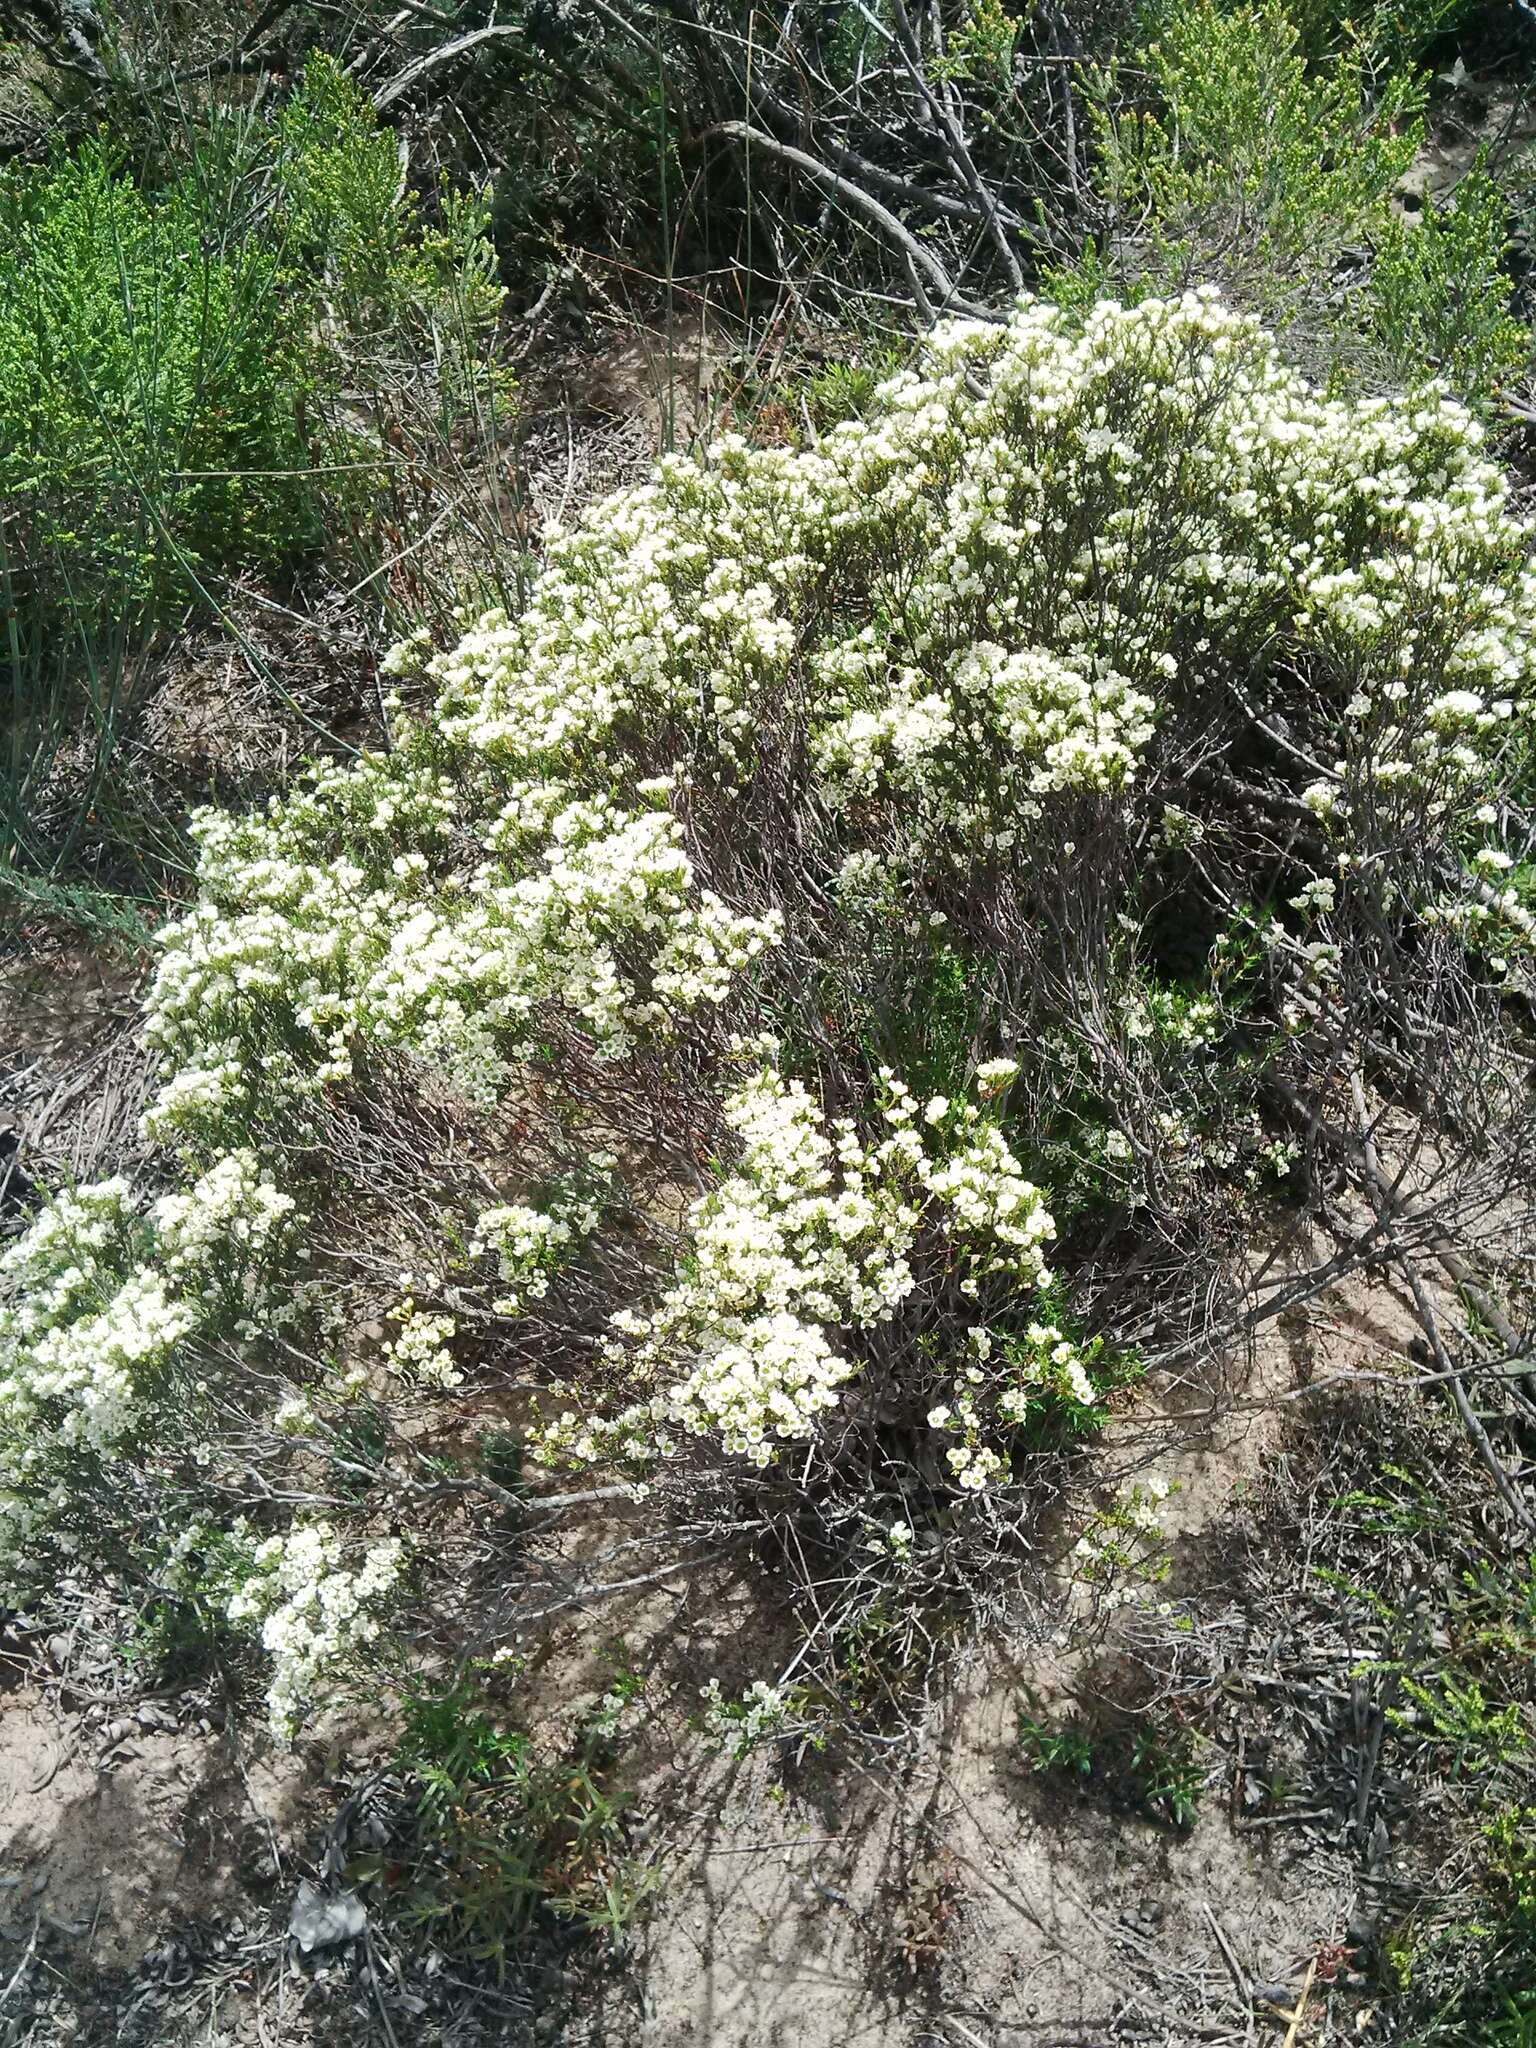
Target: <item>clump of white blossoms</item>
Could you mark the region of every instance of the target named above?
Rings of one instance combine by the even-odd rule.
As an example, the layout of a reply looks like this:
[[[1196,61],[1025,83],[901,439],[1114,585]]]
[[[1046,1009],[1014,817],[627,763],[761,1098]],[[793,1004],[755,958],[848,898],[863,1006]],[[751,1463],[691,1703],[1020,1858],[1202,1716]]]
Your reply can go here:
[[[1263,333],[1205,293],[1173,301],[1098,305],[1083,320],[1026,300],[1003,326],[953,321],[929,336],[920,365],[884,385],[875,411],[802,450],[758,449],[726,436],[699,459],[667,456],[652,477],[547,537],[546,564],[524,614],[488,613],[425,669],[440,691],[436,714],[386,756],[332,768],[255,819],[202,818],[199,904],[167,933],[148,1026],[166,1067],[150,1128],[207,1135],[352,1075],[369,1048],[400,1048],[439,1065],[471,1095],[494,1100],[555,1009],[611,1056],[724,1002],[782,935],[781,906],[716,876],[691,823],[703,791],[724,806],[770,763],[842,824],[834,869],[876,901],[880,871],[1008,855],[1053,798],[1129,792],[1162,724],[1249,671],[1253,648],[1319,678],[1348,678],[1306,801],[1338,832],[1362,802],[1475,793],[1530,691],[1532,577],[1475,420],[1435,391],[1405,404],[1323,399],[1281,364]]]
[[[457,1322],[451,1315],[423,1308],[410,1293],[404,1295],[394,1309],[395,1334],[384,1342],[383,1351],[389,1370],[403,1379],[447,1392],[462,1384],[464,1377],[455,1364],[450,1344],[457,1334]]]
[[[101,1446],[135,1426],[156,1365],[190,1334],[234,1306],[247,1306],[244,1289],[280,1252],[297,1204],[263,1176],[254,1154],[247,1149],[221,1158],[183,1194],[169,1194],[142,1210],[121,1177],[65,1193],[43,1209],[26,1233],[0,1259],[0,1417],[13,1426],[55,1418],[65,1440],[87,1439]]]
[[[280,1324],[286,1311],[271,1295],[299,1221],[294,1200],[266,1178],[254,1153],[246,1149],[221,1158],[187,1190],[143,1206],[119,1177],[63,1193],[42,1209],[27,1232],[0,1257],[0,1586],[19,1588],[49,1571],[48,1506],[69,1509],[71,1469],[113,1461],[128,1440],[153,1434],[164,1406],[185,1407],[185,1378],[198,1344],[221,1334],[250,1335],[257,1316]],[[67,1551],[76,1540],[55,1531]]]
[[[1144,1597],[1146,1588],[1165,1580],[1171,1568],[1161,1512],[1175,1488],[1161,1477],[1121,1486],[1113,1502],[1090,1517],[1072,1550],[1073,1574],[1084,1587],[1092,1588],[1100,1607],[1129,1606]]]
[[[762,1679],[754,1680],[738,1699],[727,1698],[718,1679],[713,1679],[701,1690],[703,1726],[708,1741],[737,1761],[742,1761],[756,1748],[794,1730],[806,1706],[796,1687],[775,1686]]]
[[[148,1117],[154,1134],[211,1132],[352,1077],[361,1050],[404,1050],[440,1067],[472,1098],[493,1102],[507,1082],[508,1061],[526,1054],[542,1008],[559,1005],[610,1055],[625,1051],[637,1030],[660,1030],[698,1006],[722,1002],[736,975],[778,936],[776,916],[739,916],[695,881],[678,820],[663,808],[622,809],[606,798],[565,802],[545,818],[535,851],[518,835],[508,858],[505,817],[461,815],[464,804],[488,797],[484,764],[467,763],[465,783],[427,772],[416,757],[425,739],[386,759],[320,774],[311,790],[272,805],[265,817],[241,822],[205,813],[198,822],[204,895],[192,912],[161,935],[164,954],[149,1001],[149,1035],[166,1062],[166,1082]],[[478,856],[465,861],[464,830]]]
[[[741,1149],[737,1165],[690,1213],[685,1270],[650,1312],[619,1311],[601,1364],[618,1384],[645,1390],[611,1417],[568,1410],[540,1433],[540,1456],[582,1462],[617,1453],[648,1459],[672,1455],[687,1438],[713,1437],[725,1451],[762,1467],[814,1430],[871,1361],[858,1336],[892,1322],[919,1283],[915,1262],[942,1263],[964,1297],[987,1291],[1008,1301],[1045,1286],[1053,1219],[998,1129],[977,1106],[933,1097],[925,1106],[888,1070],[881,1075],[883,1136],[866,1144],[850,1119],[824,1120],[802,1085],[765,1067],[726,1102],[724,1116]],[[936,1360],[936,1372],[967,1421],[1016,1424],[1034,1401],[1063,1394],[1087,1406],[1097,1391],[1062,1332],[1031,1328],[1024,1370],[1017,1342],[998,1341],[978,1322],[958,1360]],[[947,1454],[960,1484],[978,1489],[1006,1469],[1000,1452],[966,1446]],[[1056,1344],[1051,1370],[1040,1370],[1036,1352]],[[931,1413],[929,1427],[946,1428],[950,1410]]]
[[[541,1205],[519,1203],[498,1205],[480,1213],[469,1248],[472,1258],[493,1254],[504,1290],[492,1304],[499,1314],[516,1314],[530,1301],[541,1299],[548,1291],[553,1274],[598,1230],[603,1216],[603,1183],[618,1164],[612,1154],[599,1151],[589,1155],[584,1173],[549,1191]]]
[[[328,1522],[294,1524],[285,1534],[272,1535],[253,1546],[248,1569],[227,1601],[227,1618],[238,1626],[256,1629],[273,1665],[267,1698],[270,1724],[278,1736],[291,1740],[316,1694],[379,1636],[383,1616],[404,1568],[404,1546],[395,1538],[372,1544],[355,1568],[346,1564],[346,1544]]]

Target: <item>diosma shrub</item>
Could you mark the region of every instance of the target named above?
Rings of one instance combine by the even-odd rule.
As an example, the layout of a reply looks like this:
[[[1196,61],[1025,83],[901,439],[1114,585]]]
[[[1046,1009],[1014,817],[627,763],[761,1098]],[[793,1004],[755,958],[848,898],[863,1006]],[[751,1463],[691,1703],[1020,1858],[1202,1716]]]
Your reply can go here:
[[[1414,1066],[1427,1105],[1451,1069],[1447,1033],[1498,1029],[1500,992],[1530,954],[1531,918],[1502,877],[1499,795],[1525,770],[1533,649],[1525,540],[1470,414],[1435,392],[1405,404],[1324,400],[1282,365],[1264,332],[1205,294],[1071,314],[1024,301],[1005,325],[944,326],[870,410],[801,451],[722,441],[546,536],[546,567],[524,614],[481,617],[445,652],[406,644],[393,666],[424,670],[436,700],[385,755],[330,769],[254,818],[203,817],[199,900],[164,935],[147,1021],[162,1073],[145,1129],[188,1184],[250,1149],[328,1242],[329,1313],[355,1311],[335,1230],[351,1203],[390,1217],[399,1276],[391,1357],[415,1398],[453,1403],[511,1370],[541,1378],[540,1458],[615,1466],[641,1493],[731,1504],[722,1527],[762,1534],[805,1510],[862,1623],[954,1594],[973,1539],[994,1558],[1047,1491],[1058,1420],[1101,1413],[1126,1331],[1158,1292],[1189,1307],[1218,1285],[1222,1245],[1305,1140],[1272,1121],[1287,1086],[1334,1087],[1349,1050]],[[45,1475],[31,1424],[2,1424],[18,1571],[42,1566],[118,1301],[171,1284],[165,1251],[150,1237],[98,1288],[50,1279],[45,1331],[11,1315],[3,1373],[31,1401],[41,1342],[78,1360],[49,1390]],[[358,1164],[400,1089],[446,1093],[482,1125],[497,1177],[477,1200],[423,1175],[386,1208]],[[304,1414],[343,1415],[368,1377],[315,1345],[285,1355]],[[182,1329],[110,1364],[117,1411],[150,1427]],[[1113,1229],[1143,1245],[1128,1308],[1103,1276]],[[61,1226],[47,1210],[15,1257],[25,1284]],[[950,1086],[915,1089],[940,1014]],[[373,1236],[349,1254],[356,1283],[382,1265]],[[260,1385],[225,1373],[226,1399],[250,1406]]]

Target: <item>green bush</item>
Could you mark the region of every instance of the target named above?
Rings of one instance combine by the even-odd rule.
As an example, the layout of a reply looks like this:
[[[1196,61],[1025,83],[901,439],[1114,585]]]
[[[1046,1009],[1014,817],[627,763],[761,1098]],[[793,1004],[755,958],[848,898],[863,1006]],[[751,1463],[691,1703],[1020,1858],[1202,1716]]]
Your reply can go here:
[[[1431,368],[1461,393],[1490,391],[1531,359],[1531,333],[1509,313],[1510,281],[1502,263],[1508,239],[1508,203],[1496,182],[1479,166],[1462,179],[1446,205],[1427,208],[1420,222],[1389,214],[1375,230],[1376,254],[1371,279],[1375,327],[1385,353],[1405,382]]]
[[[274,123],[217,109],[134,167],[105,139],[0,177],[0,258],[17,285],[0,306],[0,570],[11,686],[8,761],[0,779],[0,855],[20,867],[57,865],[103,794],[158,630],[188,607],[216,603],[226,578],[244,570],[279,576],[341,535],[377,560],[401,522],[391,487],[403,409],[424,412],[439,439],[478,415],[480,375],[500,301],[483,205],[449,193],[434,225],[404,182],[394,136],[380,129],[368,101],[329,58],[315,57]],[[88,765],[61,811],[49,786],[58,752],[83,738]]]
[[[479,202],[450,194],[433,229],[404,183],[393,136],[379,128],[365,98],[330,60],[316,57],[271,131],[224,116],[193,134],[157,189],[137,184],[106,142],[0,180],[0,253],[21,287],[0,306],[0,492],[14,508],[4,542],[12,568],[89,618],[94,600],[119,607],[193,589],[205,572],[236,566],[275,568],[319,544],[325,532],[324,410],[357,375],[351,349],[384,329],[430,350],[436,341],[482,349],[500,300]]]
[[[1281,299],[1325,279],[1342,247],[1361,236],[1417,151],[1422,94],[1410,77],[1395,75],[1378,98],[1371,93],[1367,53],[1358,42],[1346,44],[1333,63],[1314,71],[1307,63],[1300,32],[1283,0],[1260,0],[1234,8],[1220,0],[1179,0],[1165,9],[1143,58],[1153,91],[1152,103],[1100,121],[1100,189],[1122,218],[1149,221],[1143,259],[1163,280],[1182,284],[1213,267],[1257,293]]]
[[[1528,338],[1509,312],[1511,285],[1502,265],[1509,240],[1506,203],[1481,167],[1467,176],[1447,204],[1408,221],[1397,206],[1398,187],[1422,145],[1427,81],[1412,68],[1411,56],[1456,10],[1444,0],[1380,9],[1358,31],[1328,9],[1275,0],[1162,0],[1149,19],[1149,38],[1134,67],[1098,80],[1094,109],[1098,144],[1094,180],[1106,228],[1102,240],[1050,287],[1062,302],[1079,303],[1106,286],[1157,291],[1215,279],[1282,329],[1308,367],[1373,383],[1412,384],[1436,373],[1462,397],[1482,403],[1529,357]]]
[[[366,97],[332,60],[316,54],[306,66],[303,83],[278,120],[273,147],[274,215],[282,246],[284,283],[301,304],[308,298],[311,327],[333,380],[355,375],[356,363],[342,350],[385,337],[392,351],[434,341],[454,353],[482,353],[501,303],[486,203],[472,194],[444,191],[437,225],[426,223],[418,200],[407,184],[395,135],[380,126]]]
[[[612,1785],[615,1750],[607,1725],[620,1717],[633,1689],[623,1679],[579,1732],[567,1754],[541,1757],[527,1733],[506,1727],[487,1712],[486,1673],[476,1673],[442,1689],[411,1692],[405,1702],[406,1730],[397,1755],[417,1794],[416,1824],[402,1852],[404,1883],[396,1885],[395,1906],[402,1921],[424,1928],[434,1943],[460,1957],[502,1969],[521,1954],[540,1922],[569,1923],[619,1943],[653,1885],[653,1873],[629,1852],[621,1798]]]
[[[134,606],[231,562],[275,563],[318,541],[321,527],[300,425],[302,310],[282,291],[277,252],[261,238],[224,248],[211,235],[202,196],[189,181],[153,198],[137,188],[99,141],[74,158],[14,174],[0,184],[0,246],[15,287],[0,303],[0,493],[12,507],[5,544],[13,575],[31,579],[33,603],[19,606],[23,625],[56,630],[56,608],[66,604],[84,626],[102,605]]]

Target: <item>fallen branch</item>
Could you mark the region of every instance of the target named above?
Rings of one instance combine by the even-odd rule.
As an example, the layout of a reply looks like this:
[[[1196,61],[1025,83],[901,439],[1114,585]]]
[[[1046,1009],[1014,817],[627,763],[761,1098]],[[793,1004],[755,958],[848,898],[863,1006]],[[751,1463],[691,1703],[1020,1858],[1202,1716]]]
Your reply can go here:
[[[850,210],[862,214],[890,240],[910,265],[933,289],[939,303],[930,306],[919,285],[921,313],[929,320],[938,312],[956,310],[977,318],[997,320],[998,314],[962,299],[953,280],[937,257],[880,201],[862,187],[803,150],[786,143],[744,121],[728,121],[706,131],[705,140],[717,137],[732,139],[796,167],[828,187]]]
[[[372,104],[376,112],[382,112],[405,96],[434,71],[488,42],[524,34],[522,28],[510,25],[493,25],[471,31],[416,58],[373,94]]]

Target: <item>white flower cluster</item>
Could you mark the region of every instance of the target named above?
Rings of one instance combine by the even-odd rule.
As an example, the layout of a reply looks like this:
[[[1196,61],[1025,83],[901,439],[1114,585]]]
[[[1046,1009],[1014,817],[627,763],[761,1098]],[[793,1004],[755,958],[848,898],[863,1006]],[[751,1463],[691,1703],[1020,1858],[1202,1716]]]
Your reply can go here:
[[[228,1619],[240,1627],[258,1626],[261,1643],[273,1661],[267,1708],[275,1734],[290,1740],[323,1686],[379,1635],[382,1615],[404,1569],[404,1547],[392,1538],[371,1545],[357,1568],[347,1568],[345,1544],[329,1523],[295,1523],[286,1533],[268,1537],[252,1549],[249,1568],[227,1600]]]
[[[1144,1485],[1133,1483],[1122,1487],[1112,1503],[1092,1517],[1072,1549],[1073,1575],[1095,1589],[1100,1607],[1130,1606],[1143,1597],[1147,1586],[1165,1579],[1170,1569],[1160,1511],[1175,1488],[1161,1477],[1153,1477]]]
[[[850,1337],[891,1320],[917,1284],[911,1260],[923,1232],[941,1235],[963,1292],[975,1294],[986,1280],[1004,1280],[1012,1290],[1035,1290],[1049,1280],[1044,1251],[1055,1230],[1039,1191],[1023,1176],[999,1129],[975,1106],[935,1097],[923,1108],[894,1074],[883,1073],[885,1135],[867,1146],[848,1118],[825,1122],[803,1086],[765,1067],[728,1101],[724,1116],[742,1146],[738,1164],[716,1189],[693,1206],[684,1272],[651,1312],[622,1311],[614,1317],[605,1363],[617,1379],[653,1390],[609,1419],[567,1410],[539,1436],[540,1456],[586,1462],[613,1450],[667,1457],[685,1437],[714,1436],[725,1451],[766,1466],[787,1442],[808,1437],[861,1367]],[[1002,1456],[988,1450],[951,1463],[965,1485],[982,1485],[1003,1470]],[[1061,1389],[1037,1374],[1034,1397]],[[974,1409],[974,1384],[965,1381],[958,1400]],[[973,1346],[966,1370],[983,1376]],[[1057,1374],[1060,1384],[1077,1394],[1071,1374]],[[1022,1394],[1009,1419],[1023,1414]]]
[[[322,772],[314,787],[245,822],[204,814],[198,820],[204,898],[161,936],[163,955],[149,999],[149,1037],[161,1054],[166,1077],[146,1123],[162,1140],[182,1129],[216,1139],[262,1103],[269,1111],[352,1076],[358,1051],[370,1046],[405,1049],[445,1070],[471,1097],[494,1101],[547,1005],[576,1017],[605,1053],[623,1052],[638,1029],[665,1029],[674,1018],[727,997],[734,976],[778,937],[778,918],[737,916],[711,891],[696,892],[679,821],[665,808],[622,809],[609,799],[580,799],[540,813],[534,847],[508,831],[504,814],[479,826],[481,859],[467,864],[449,826],[473,826],[460,807],[485,792],[473,775],[461,786],[420,766],[407,748],[388,761]]]
[[[67,1504],[69,1460],[110,1456],[127,1437],[153,1429],[157,1408],[170,1394],[174,1368],[196,1340],[231,1329],[239,1336],[284,1315],[268,1290],[298,1221],[293,1200],[266,1180],[253,1153],[244,1149],[221,1160],[188,1189],[141,1208],[121,1177],[60,1193],[40,1210],[25,1233],[0,1258],[0,1580],[16,1584],[28,1568],[29,1543],[51,1505]]]
[[[965,1491],[980,1492],[1000,1480],[1008,1470],[1006,1456],[995,1445],[1009,1430],[1025,1423],[1044,1401],[1066,1402],[1086,1411],[1095,1407],[1100,1391],[1089,1371],[1090,1357],[1055,1325],[1035,1322],[1020,1335],[1006,1335],[981,1324],[966,1333],[967,1358],[950,1397],[928,1411],[928,1427],[958,1438],[943,1454],[954,1481]]]
[[[383,1351],[390,1370],[403,1379],[447,1392],[463,1384],[464,1375],[455,1364],[450,1345],[458,1330],[454,1316],[424,1309],[412,1294],[405,1294],[394,1309],[395,1334],[384,1343]]]
[[[625,1673],[600,1699],[586,1718],[585,1726],[587,1734],[604,1741],[612,1741],[631,1723],[639,1718],[644,1708],[645,1682],[638,1675]]]
[[[727,1699],[718,1679],[712,1679],[702,1690],[704,1731],[709,1740],[739,1762],[749,1755],[758,1745],[781,1735],[794,1726],[803,1705],[793,1688],[776,1687],[764,1680],[754,1680],[738,1700]]]
[[[480,1213],[470,1245],[471,1257],[495,1256],[498,1274],[507,1290],[491,1304],[499,1314],[513,1314],[547,1293],[553,1273],[599,1228],[603,1214],[601,1181],[612,1173],[617,1163],[613,1154],[599,1152],[589,1155],[586,1172],[551,1191],[541,1206],[522,1203],[496,1206]]]
[[[1330,808],[1359,776],[1471,774],[1530,682],[1529,578],[1511,577],[1513,525],[1471,416],[1432,392],[1409,407],[1324,400],[1284,368],[1261,332],[1206,293],[1134,306],[1102,303],[1083,320],[1026,300],[1004,327],[952,322],[930,337],[922,364],[885,384],[873,417],[843,424],[812,449],[760,450],[727,436],[700,461],[669,456],[650,482],[598,505],[573,533],[551,532],[546,569],[522,618],[492,613],[428,668],[441,690],[439,725],[450,741],[552,804],[571,774],[593,789],[650,759],[668,787],[681,761],[714,754],[725,771],[747,772],[793,700],[825,799],[862,819],[878,790],[987,845],[1029,799],[1062,791],[1116,792],[1131,781],[1168,699],[1207,688],[1231,649],[1266,646],[1332,675],[1389,670],[1375,689],[1355,689],[1352,746],[1316,799]],[[1462,625],[1449,652],[1432,650],[1453,580]]]
[[[8,1457],[35,1466],[52,1439],[104,1448],[142,1422],[145,1401],[158,1390],[157,1375],[185,1341],[240,1307],[242,1326],[263,1303],[251,1290],[280,1251],[296,1212],[294,1202],[263,1177],[253,1153],[243,1150],[221,1160],[188,1190],[139,1209],[126,1182],[119,1178],[62,1193],[45,1206],[0,1262],[0,1435]]]
[[[1058,1325],[1033,1323],[1025,1332],[1025,1344],[1013,1346],[1009,1363],[1018,1376],[1018,1383],[999,1398],[999,1410],[1016,1420],[1022,1420],[1033,1400],[1032,1389],[1045,1387],[1084,1407],[1092,1406],[1099,1396],[1081,1346],[1066,1337]]]
[[[196,1288],[203,1303],[211,1307],[240,1287],[251,1270],[270,1263],[301,1219],[294,1199],[266,1179],[255,1152],[246,1146],[221,1157],[184,1192],[162,1196],[148,1212],[155,1235],[156,1263],[184,1288]]]
[[[865,1550],[884,1560],[892,1559],[899,1565],[908,1565],[912,1559],[914,1530],[907,1521],[899,1519],[883,1525],[871,1519],[866,1524],[874,1533],[864,1546]]]
[[[1207,997],[1189,997],[1167,989],[1144,986],[1131,988],[1120,1002],[1121,1020],[1127,1038],[1135,1043],[1153,1040],[1195,1048],[1213,1043],[1223,1023],[1218,1005]]]

